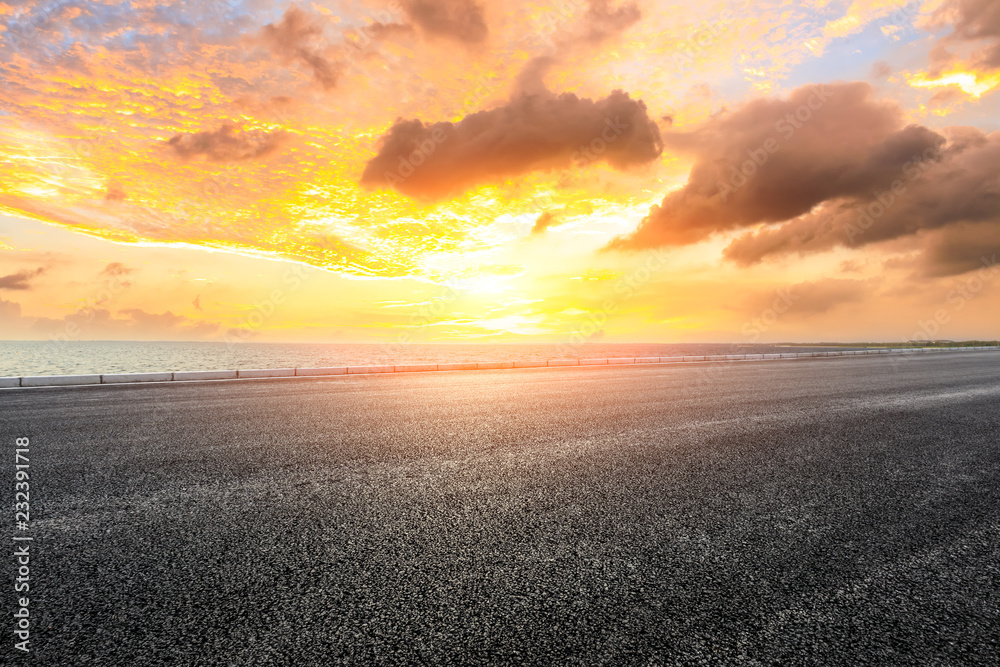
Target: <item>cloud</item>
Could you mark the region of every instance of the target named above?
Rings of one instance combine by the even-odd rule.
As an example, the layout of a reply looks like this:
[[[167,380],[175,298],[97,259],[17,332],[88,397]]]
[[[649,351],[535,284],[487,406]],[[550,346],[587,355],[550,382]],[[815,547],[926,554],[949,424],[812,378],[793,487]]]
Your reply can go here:
[[[132,273],[135,269],[130,268],[119,262],[111,262],[104,267],[99,275],[114,277],[120,277]]]
[[[884,79],[889,77],[893,71],[892,67],[887,62],[879,60],[872,64],[870,75],[871,79]]]
[[[33,270],[28,269],[4,276],[0,276],[0,289],[13,290],[27,290],[31,289],[31,281],[36,277],[44,273],[45,269],[43,266]]]
[[[134,272],[134,269],[130,268],[119,262],[111,262],[97,275],[109,278],[108,284],[118,283],[123,287],[130,287],[132,283],[126,280],[122,280],[122,278]]]
[[[602,161],[620,169],[650,162],[660,156],[662,145],[659,130],[643,103],[618,90],[597,101],[566,93],[557,95],[536,86],[534,92],[519,92],[505,105],[469,115],[457,123],[445,122],[427,124],[418,120],[398,120],[380,140],[378,153],[366,165],[361,180],[362,184],[370,187],[389,186],[408,196],[427,199],[438,199],[457,194],[482,184],[496,182],[532,171]]]
[[[414,29],[413,25],[406,23],[389,23],[375,22],[365,28],[363,32],[370,37],[390,37],[400,35],[409,35],[413,33]]]
[[[870,290],[866,281],[845,279],[826,279],[822,280],[799,283],[784,291],[783,295],[787,294],[790,303],[789,311],[793,314],[807,316],[825,313],[843,304],[861,302],[867,298]]]
[[[584,22],[581,34],[581,39],[590,45],[595,45],[623,32],[641,19],[642,14],[635,2],[624,3],[617,8],[612,10],[610,0],[589,0],[587,10],[584,16]]]
[[[56,340],[187,340],[212,337],[221,332],[221,326],[216,322],[187,318],[168,311],[161,313],[151,313],[141,309],[128,309],[113,313],[106,308],[89,305],[59,318],[26,316],[22,314],[21,304],[0,299],[0,337],[40,337]]]
[[[972,55],[972,66],[989,69],[1000,67],[1000,5],[994,0],[946,0],[937,10],[931,18],[934,25],[953,24],[953,31],[939,41],[932,53],[932,62],[937,73],[956,59],[947,49],[950,44],[973,43],[982,45]]]
[[[324,19],[317,15],[309,14],[294,5],[288,8],[278,24],[267,24],[262,29],[260,35],[266,45],[286,63],[297,62],[306,66],[310,69],[315,80],[326,90],[335,88],[343,67],[334,57],[324,41]]]
[[[696,243],[718,233],[755,228],[732,241],[723,254],[740,265],[750,265],[774,256],[820,252],[839,246],[854,247],[908,237],[926,245],[921,269],[930,275],[946,275],[976,268],[1000,226],[1000,133],[987,134],[975,128],[955,127],[934,131],[918,125],[907,125],[899,105],[875,100],[867,83],[843,83],[818,88],[802,87],[783,100],[757,99],[731,113],[718,114],[690,132],[668,132],[663,139],[667,148],[693,155],[695,161],[686,186],[667,195],[659,206],[654,206],[633,234],[612,241],[610,248],[628,249]]]
[[[0,322],[9,322],[17,320],[21,317],[21,307],[19,303],[0,299]]]
[[[191,319],[170,312],[153,313],[137,308],[118,311],[117,316],[106,308],[86,307],[59,319],[22,317],[19,324],[22,329],[57,340],[98,340],[103,339],[126,340],[187,340],[209,337],[221,330],[219,323]]]
[[[188,134],[177,134],[168,141],[168,146],[179,156],[185,159],[201,156],[213,161],[237,161],[258,158],[274,151],[284,139],[284,135],[279,132],[248,131],[237,134],[233,124],[224,124],[217,130],[210,132],[206,131]]]
[[[753,292],[733,308],[747,317],[740,332],[751,341],[758,341],[761,335],[769,331],[780,320],[805,321],[831,312],[846,304],[866,302],[872,295],[871,282],[847,279],[825,278],[818,280],[798,283],[765,292]]]
[[[941,145],[945,138],[920,126],[904,126],[903,112],[896,104],[874,100],[871,87],[865,82],[799,87],[785,99],[757,99],[730,113],[719,113],[692,131],[668,131],[664,136],[665,148],[694,156],[695,161],[686,186],[667,195],[659,205],[653,207],[633,235],[615,240],[611,247],[622,248],[691,244],[707,238],[714,233],[787,220],[806,213],[823,202],[843,198],[871,199],[873,190],[886,187],[899,176],[905,162]]]
[[[537,218],[531,232],[533,234],[541,234],[551,226],[557,224],[559,216],[558,213],[551,211],[545,211]]]
[[[134,309],[126,309],[119,311],[120,314],[127,315],[134,322],[142,327],[147,327],[156,330],[169,330],[185,322],[186,318],[168,311],[158,314],[149,312],[136,308]]]
[[[986,267],[997,266],[1000,261],[1000,215],[998,221],[991,224],[961,224],[955,227],[938,231],[928,236],[924,244],[924,252],[920,261],[920,267],[925,275],[936,277],[958,275]]]
[[[412,35],[418,31],[425,36],[451,39],[472,47],[485,42],[490,34],[483,6],[471,0],[405,0],[381,14],[383,18],[368,24],[357,31],[360,37],[355,46],[373,39],[400,37]]]
[[[411,22],[428,35],[453,39],[463,43],[473,45],[485,42],[489,33],[483,6],[472,0],[404,0],[403,7]]]
[[[553,49],[548,56],[560,60],[577,60],[581,58],[589,58],[594,56],[594,48],[607,41],[620,35],[641,20],[643,14],[635,2],[624,2],[613,9],[611,0],[586,0],[586,10],[575,20],[567,25],[556,30],[551,36]],[[583,3],[574,2],[577,8]]]
[[[964,91],[955,87],[948,87],[933,94],[930,98],[927,103],[929,107],[937,109],[946,109],[951,105],[964,101],[969,98]]]
[[[987,134],[972,128],[945,128],[946,143],[933,160],[910,162],[889,187],[873,185],[872,195],[833,202],[777,227],[765,228],[737,239],[724,251],[727,257],[741,264],[751,264],[773,255],[822,251],[838,246],[856,247],[878,242],[913,237],[924,250],[917,262],[922,272],[933,277],[958,274],[980,267],[984,257],[1000,250],[1000,133]]]

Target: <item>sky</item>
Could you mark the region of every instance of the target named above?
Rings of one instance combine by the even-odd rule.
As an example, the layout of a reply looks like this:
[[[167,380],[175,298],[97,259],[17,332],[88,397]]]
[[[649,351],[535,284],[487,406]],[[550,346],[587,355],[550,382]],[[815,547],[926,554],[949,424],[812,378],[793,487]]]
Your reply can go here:
[[[348,2],[0,0],[0,340],[166,340],[348,342],[779,342],[997,339],[1000,322],[1000,4],[993,0],[703,0],[697,3],[634,1],[357,0]]]

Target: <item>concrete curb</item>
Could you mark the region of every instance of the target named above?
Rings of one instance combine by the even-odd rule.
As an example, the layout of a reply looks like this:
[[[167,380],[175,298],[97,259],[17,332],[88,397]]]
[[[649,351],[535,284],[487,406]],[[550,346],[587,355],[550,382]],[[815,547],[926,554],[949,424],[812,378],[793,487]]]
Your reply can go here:
[[[514,368],[514,362],[479,362],[476,364],[477,370],[504,369]]]
[[[879,348],[837,351],[759,354],[587,359],[556,359],[545,361],[493,362],[367,366],[197,371],[46,376],[0,377],[0,388],[95,385],[102,384],[127,384],[149,382],[193,381],[302,377],[345,375],[527,368],[655,364],[668,365],[703,362],[768,361],[809,358],[867,355],[937,353],[946,352],[1000,350],[1000,346],[945,348]]]
[[[298,368],[295,373],[297,376],[312,377],[319,376],[342,375],[347,374],[349,368],[345,367],[329,367],[325,368],[321,367],[315,368]]]
[[[178,381],[238,379],[238,371],[232,370],[230,371],[199,371],[173,372],[173,380]]]
[[[38,376],[20,377],[20,387],[49,386],[63,386],[101,384],[101,375],[69,375],[65,376]]]
[[[477,370],[477,363],[452,363],[450,364],[440,364],[436,367],[438,371],[474,370]]]
[[[173,373],[169,372],[163,372],[161,373],[138,373],[116,374],[105,374],[101,376],[101,384],[125,383],[142,382],[164,382],[173,380]]]
[[[296,369],[292,368],[287,368],[283,369],[259,369],[237,370],[237,378],[256,378],[279,377],[291,377],[296,375]]]
[[[439,366],[436,364],[424,364],[420,365],[401,365],[393,366],[393,372],[426,372],[439,370]]]

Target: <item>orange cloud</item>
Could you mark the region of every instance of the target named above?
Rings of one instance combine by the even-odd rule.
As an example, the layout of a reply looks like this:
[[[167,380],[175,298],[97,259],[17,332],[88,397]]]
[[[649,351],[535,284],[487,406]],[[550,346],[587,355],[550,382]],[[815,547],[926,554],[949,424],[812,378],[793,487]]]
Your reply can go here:
[[[665,146],[690,152],[697,158],[687,184],[654,207],[635,233],[612,242],[611,248],[626,249],[695,243],[720,232],[757,228],[731,242],[724,256],[745,266],[776,255],[825,251],[838,246],[860,246],[937,230],[935,245],[926,252],[927,271],[937,275],[972,270],[981,264],[982,255],[999,250],[1000,214],[996,192],[1000,191],[1000,134],[988,134],[969,128],[951,128],[939,133],[918,125],[905,125],[902,111],[897,105],[874,99],[868,84],[854,83],[797,89],[785,100],[756,100],[729,114],[719,116],[690,132],[666,133]],[[966,239],[970,222],[979,224],[980,247],[949,240],[953,234]]]
[[[390,186],[407,195],[429,198],[439,198],[463,192],[477,185],[493,182],[535,170],[605,161],[618,169],[647,163],[659,156],[662,148],[658,126],[649,117],[644,103],[619,90],[600,100],[582,99],[570,93],[558,95],[544,91],[519,95],[503,106],[473,114],[456,123],[444,122],[425,124],[418,120],[397,122],[381,140],[378,154],[367,163],[360,182],[370,186]]]

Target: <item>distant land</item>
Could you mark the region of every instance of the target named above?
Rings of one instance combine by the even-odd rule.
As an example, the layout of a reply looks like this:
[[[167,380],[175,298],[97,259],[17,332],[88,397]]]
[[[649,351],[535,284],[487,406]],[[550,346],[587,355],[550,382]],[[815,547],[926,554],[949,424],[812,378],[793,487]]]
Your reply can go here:
[[[802,343],[788,342],[774,343],[775,346],[802,347],[814,347],[818,346],[829,347],[848,347],[853,348],[857,347],[872,348],[927,347],[955,347],[1000,345],[1000,341],[995,340],[991,341],[977,340],[964,341],[944,340],[911,340],[904,342],[880,342],[876,343],[866,342],[847,343],[841,342]]]

